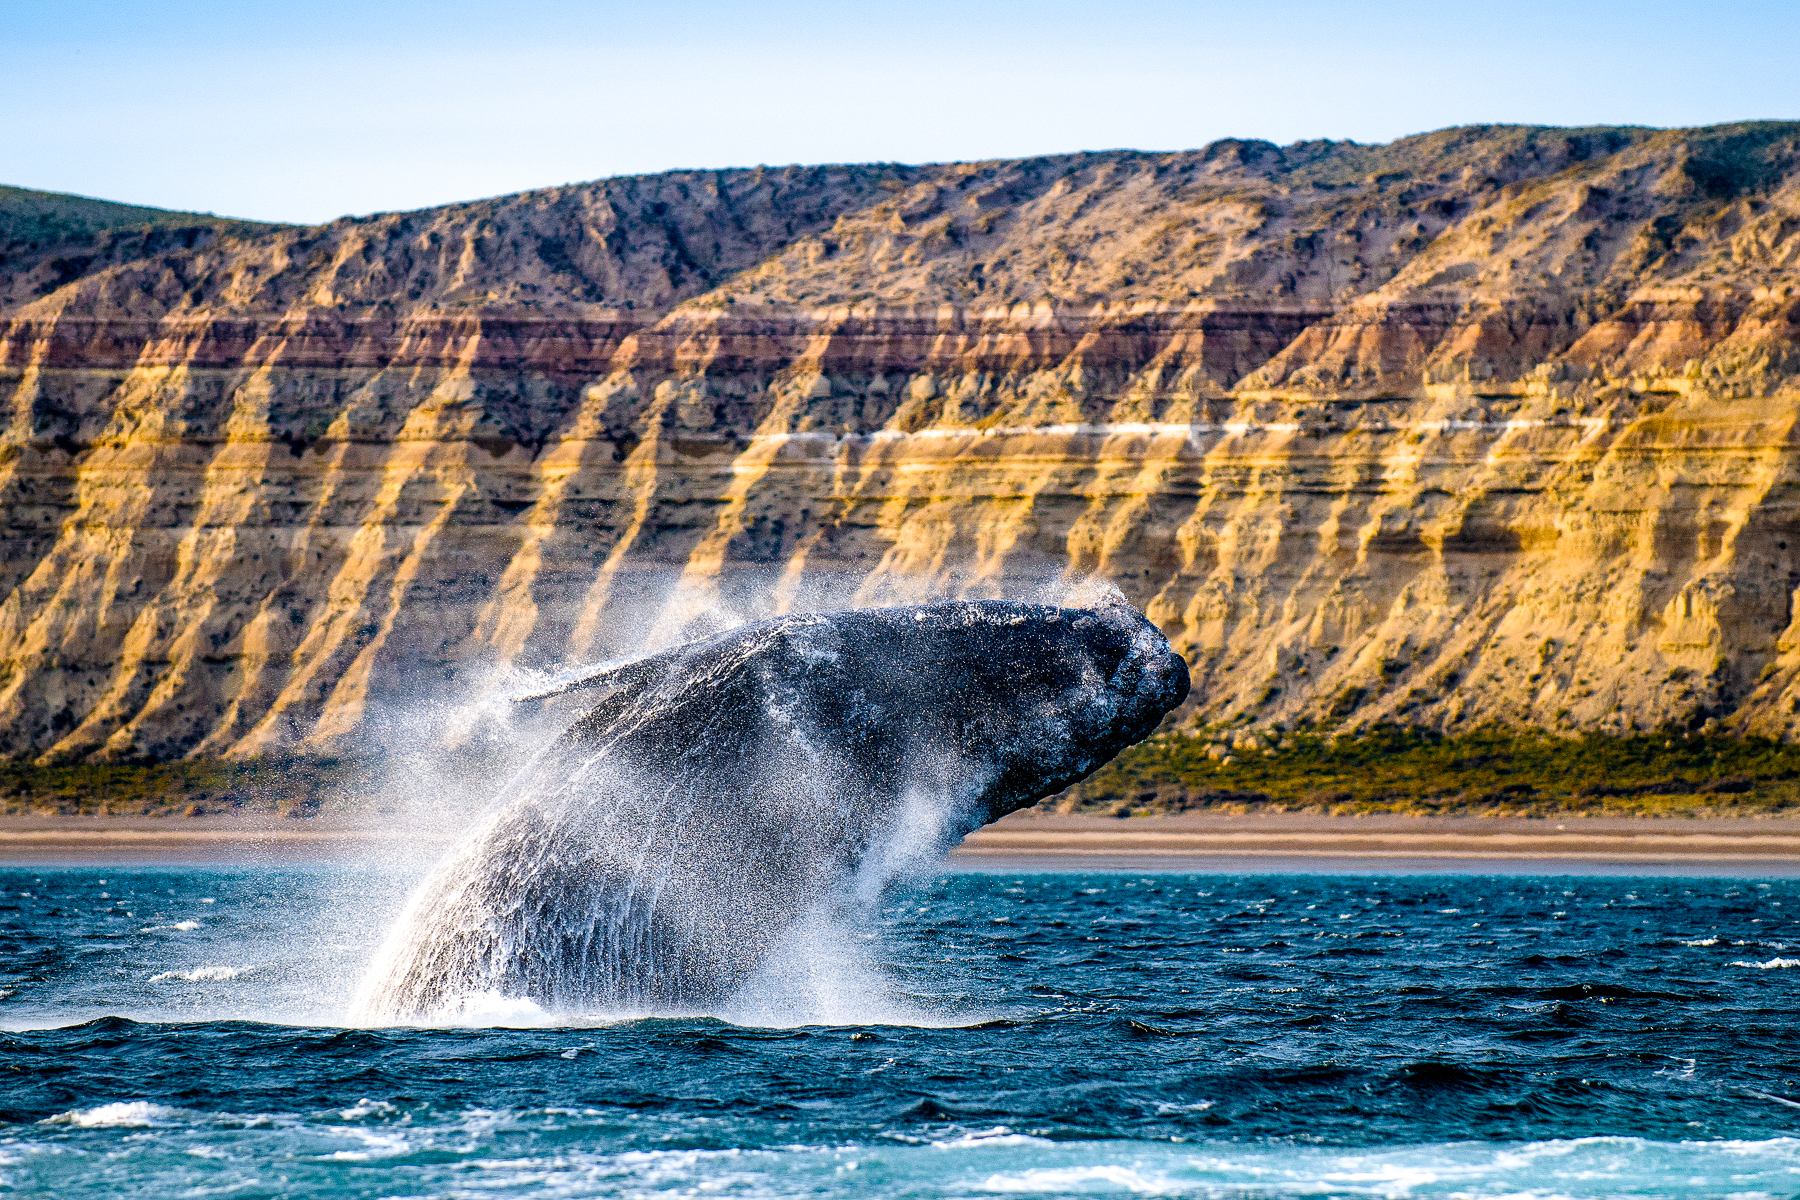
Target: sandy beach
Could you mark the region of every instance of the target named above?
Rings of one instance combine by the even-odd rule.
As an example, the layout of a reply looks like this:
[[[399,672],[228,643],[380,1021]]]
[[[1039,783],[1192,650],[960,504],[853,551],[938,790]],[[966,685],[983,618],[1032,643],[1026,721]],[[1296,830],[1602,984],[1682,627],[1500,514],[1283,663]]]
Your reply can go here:
[[[964,868],[1001,870],[1094,869],[1220,871],[1316,871],[1713,874],[1800,875],[1800,819],[1501,818],[1497,817],[1336,816],[1298,813],[1200,814],[1126,819],[1045,815],[1029,811],[1012,815],[971,835],[952,858]]]
[[[335,817],[285,818],[274,815],[254,817],[0,817],[0,864],[136,862],[255,863],[278,861],[373,861],[402,856],[410,858],[438,843],[447,844],[452,832],[434,834],[410,826],[385,828],[372,822]]]
[[[1130,818],[1041,815],[1027,810],[973,833],[949,858],[952,868],[1007,871],[1088,870],[1475,872],[1800,875],[1800,819],[1463,818],[1289,814],[1201,814]],[[455,832],[348,818],[214,817],[196,818],[0,817],[0,863],[25,864],[117,862],[415,862],[446,844]]]

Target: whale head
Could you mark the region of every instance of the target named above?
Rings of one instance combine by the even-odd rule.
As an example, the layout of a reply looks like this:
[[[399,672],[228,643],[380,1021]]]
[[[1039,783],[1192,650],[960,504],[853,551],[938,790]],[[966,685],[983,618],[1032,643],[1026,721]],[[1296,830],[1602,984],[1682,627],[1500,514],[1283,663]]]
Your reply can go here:
[[[893,673],[895,692],[906,698],[902,715],[885,710],[886,742],[914,776],[951,800],[959,834],[1063,790],[1150,733],[1189,693],[1188,665],[1152,623],[1122,601],[1081,608],[1005,601],[963,601],[867,613],[865,638],[853,653],[866,664],[877,658]]]

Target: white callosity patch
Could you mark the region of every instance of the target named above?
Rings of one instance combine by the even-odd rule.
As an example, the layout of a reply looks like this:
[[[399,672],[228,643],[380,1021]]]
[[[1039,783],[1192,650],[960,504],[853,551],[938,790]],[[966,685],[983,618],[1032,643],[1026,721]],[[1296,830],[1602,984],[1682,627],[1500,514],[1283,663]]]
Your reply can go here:
[[[594,692],[599,701],[509,785],[493,809],[430,875],[381,949],[357,1002],[358,1020],[460,1021],[468,1007],[522,1000],[548,1012],[717,1012],[819,913],[868,906],[893,880],[926,868],[967,831],[1062,788],[1148,732],[1186,693],[1186,667],[1158,632],[1115,593],[1092,595],[1089,608],[983,601],[788,616],[731,630],[553,690]]]

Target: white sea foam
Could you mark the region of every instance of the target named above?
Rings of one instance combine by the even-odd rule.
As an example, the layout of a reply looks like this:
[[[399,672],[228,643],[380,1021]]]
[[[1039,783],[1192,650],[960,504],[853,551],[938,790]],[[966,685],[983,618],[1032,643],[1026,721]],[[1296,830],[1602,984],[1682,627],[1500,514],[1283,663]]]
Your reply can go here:
[[[356,1121],[372,1116],[391,1116],[399,1111],[396,1106],[388,1102],[363,1098],[351,1107],[341,1111],[339,1115],[344,1121]]]
[[[1427,1197],[1467,1200],[1555,1200],[1564,1196],[1680,1194],[1759,1197],[1791,1194],[1791,1177],[1800,1170],[1800,1142],[1793,1139],[1666,1143],[1626,1137],[1596,1137],[1531,1143],[1496,1144],[1474,1142],[1353,1149],[1220,1145],[1183,1147],[1111,1143],[1054,1143],[1025,1150],[986,1149],[978,1140],[964,1149],[981,1172],[956,1190],[1038,1194],[1149,1194],[1191,1197],[1248,1194],[1274,1196],[1328,1195],[1378,1197],[1384,1200],[1423,1200]]]
[[[65,1125],[83,1128],[147,1127],[166,1123],[177,1114],[175,1109],[145,1101],[139,1100],[113,1102],[86,1109],[76,1109],[54,1115],[38,1122],[45,1125]]]
[[[176,970],[162,972],[149,977],[149,982],[181,981],[190,982],[216,982],[234,979],[253,971],[253,967],[247,966],[203,966],[184,971]]]
[[[971,1132],[953,1139],[930,1141],[930,1145],[941,1150],[956,1150],[974,1147],[1017,1146],[1050,1146],[1055,1144],[1047,1139],[1017,1133],[1004,1126],[998,1126],[988,1130]]]
[[[175,931],[186,932],[195,930],[200,927],[199,922],[192,920],[184,920],[176,923],[145,927],[141,932],[156,932]]]
[[[1736,967],[1759,969],[1780,969],[1800,967],[1800,959],[1794,959],[1777,957],[1763,962],[1741,960],[1733,961],[1730,965]]]
[[[1132,1168],[1108,1164],[1088,1166],[1035,1168],[1012,1174],[1000,1173],[989,1176],[981,1185],[985,1191],[1041,1194],[1071,1191],[1124,1191],[1134,1193],[1165,1193],[1171,1190],[1168,1179],[1160,1173],[1148,1176]]]
[[[1773,1102],[1791,1108],[1800,1109],[1800,1102],[1783,1097],[1755,1090],[1746,1089],[1746,1093],[1751,1096],[1760,1099]]]
[[[506,996],[496,990],[489,990],[463,996],[434,1024],[477,1028],[496,1027],[514,1028],[543,1026],[559,1023],[553,1015],[529,999]]]
[[[1681,944],[1688,947],[1710,947],[1718,944],[1719,940],[1717,937],[1710,937],[1705,939],[1684,941]]]
[[[189,1194],[193,1177],[167,1159],[199,1156],[249,1164],[283,1157],[289,1162],[354,1164],[371,1194],[671,1195],[806,1196],[837,1200],[883,1195],[948,1196],[1007,1194],[1303,1197],[1324,1195],[1382,1200],[1555,1200],[1560,1197],[1698,1195],[1745,1199],[1791,1195],[1800,1169],[1800,1140],[1658,1142],[1624,1136],[1523,1143],[1458,1142],[1357,1148],[1254,1143],[1054,1142],[995,1126],[929,1142],[886,1136],[872,1144],[664,1150],[609,1148],[608,1121],[596,1109],[475,1109],[397,1121],[384,1101],[366,1100],[318,1119],[187,1113],[136,1100],[58,1114],[48,1124],[94,1130],[98,1153],[133,1155],[139,1170],[130,1177],[144,1194]],[[72,1164],[60,1176],[72,1186],[45,1195],[111,1196],[103,1177],[87,1181]],[[32,1149],[37,1155],[68,1136],[50,1133]],[[372,1122],[361,1127],[334,1123],[339,1115]],[[70,1142],[57,1155],[94,1153]]]
[[[405,1136],[391,1132],[351,1128],[343,1131],[361,1142],[361,1148],[339,1150],[320,1156],[320,1161],[357,1162],[366,1162],[405,1154],[413,1148],[411,1143]]]

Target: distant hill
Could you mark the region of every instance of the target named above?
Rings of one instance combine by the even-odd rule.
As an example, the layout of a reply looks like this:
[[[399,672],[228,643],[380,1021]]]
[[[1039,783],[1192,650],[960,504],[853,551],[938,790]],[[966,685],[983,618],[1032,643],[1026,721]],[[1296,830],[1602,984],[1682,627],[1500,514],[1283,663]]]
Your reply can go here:
[[[280,228],[275,224],[218,217],[212,214],[179,211],[100,200],[87,197],[0,185],[0,245],[35,248],[92,238],[103,233],[150,228],[167,229],[204,227],[240,236]]]
[[[1380,145],[1231,139],[1193,150],[1080,152],[1019,160],[672,171],[288,228],[18,191],[0,192],[0,234],[73,240],[0,250],[0,755],[57,761],[358,755],[400,744],[507,663],[538,672],[625,656],[710,623],[814,606],[958,595],[1046,595],[1050,579],[1103,577],[1146,611],[1190,662],[1194,699],[1175,724],[1202,735],[1123,763],[1105,803],[1182,804],[1229,791],[1300,804],[1315,792],[1370,802],[1413,785],[1348,761],[1332,780],[1298,770],[1309,736],[1407,726],[1461,738],[1491,727],[1617,737],[1647,753],[1687,730],[1800,744],[1800,121],[1694,128],[1465,126]],[[1544,755],[1528,778],[1460,768],[1456,805],[1568,802],[1788,797],[1787,763],[1711,768],[1652,757],[1629,774]],[[507,745],[466,724],[452,745]]]

